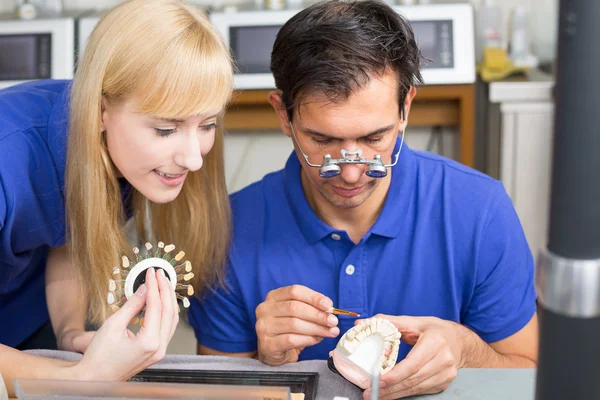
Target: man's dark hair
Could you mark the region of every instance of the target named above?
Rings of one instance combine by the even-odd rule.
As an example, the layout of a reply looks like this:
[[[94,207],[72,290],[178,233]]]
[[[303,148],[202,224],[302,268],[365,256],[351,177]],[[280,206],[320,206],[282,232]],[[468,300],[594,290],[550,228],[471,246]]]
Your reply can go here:
[[[316,93],[323,94],[333,103],[348,99],[353,90],[363,87],[373,74],[383,74],[387,67],[398,73],[399,106],[403,104],[406,95],[413,85],[423,82],[420,70],[423,58],[415,40],[411,26],[406,19],[383,2],[375,0],[342,1],[333,0],[318,3],[303,10],[290,19],[277,34],[271,57],[271,67],[277,88],[282,91],[282,99],[290,119],[302,96]]]

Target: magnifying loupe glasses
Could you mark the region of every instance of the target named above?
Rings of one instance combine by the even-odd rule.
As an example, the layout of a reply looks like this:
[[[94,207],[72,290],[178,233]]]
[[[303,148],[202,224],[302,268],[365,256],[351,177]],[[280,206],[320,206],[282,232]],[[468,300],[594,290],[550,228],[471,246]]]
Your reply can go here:
[[[383,178],[387,176],[387,168],[392,167],[397,163],[404,140],[404,136],[405,128],[402,133],[401,143],[397,152],[394,156],[394,162],[391,164],[384,164],[379,154],[375,155],[371,161],[362,157],[362,150],[358,149],[350,151],[341,148],[341,158],[336,159],[332,158],[330,154],[325,154],[321,165],[311,163],[301,147],[296,137],[292,122],[289,122],[291,129],[293,138],[307,163],[311,167],[319,168],[319,175],[323,178],[330,178],[339,175],[341,171],[340,165],[345,164],[364,164],[369,165],[365,175],[375,178]]]

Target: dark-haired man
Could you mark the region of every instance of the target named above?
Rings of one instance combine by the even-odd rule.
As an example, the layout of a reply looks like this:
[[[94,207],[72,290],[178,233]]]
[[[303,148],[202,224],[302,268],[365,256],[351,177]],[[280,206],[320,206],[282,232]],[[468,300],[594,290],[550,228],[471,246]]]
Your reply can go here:
[[[354,319],[326,313],[332,305],[357,312],[366,317],[384,313],[401,331],[404,344],[400,347],[399,364],[381,378],[381,397],[395,398],[422,393],[436,393],[446,388],[461,367],[535,367],[537,352],[537,324],[532,257],[512,203],[499,182],[455,162],[434,155],[413,151],[402,141],[417,83],[421,82],[421,56],[408,22],[382,2],[369,0],[353,2],[330,1],[305,8],[282,27],[273,47],[271,66],[278,90],[268,96],[281,122],[281,130],[292,139],[295,149],[284,168],[232,196],[234,231],[227,281],[230,290],[214,290],[206,299],[195,301],[189,317],[198,337],[199,353],[255,356],[271,366],[306,359],[326,359],[340,335],[353,326]]]

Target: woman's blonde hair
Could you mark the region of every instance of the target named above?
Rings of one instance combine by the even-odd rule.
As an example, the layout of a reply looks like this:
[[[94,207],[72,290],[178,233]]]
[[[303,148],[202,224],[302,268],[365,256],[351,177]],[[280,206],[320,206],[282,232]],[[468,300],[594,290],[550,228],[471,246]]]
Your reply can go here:
[[[106,299],[112,268],[119,265],[120,255],[132,253],[122,228],[125,219],[117,173],[108,153],[101,123],[102,98],[112,102],[125,101],[135,96],[141,101],[140,112],[160,118],[186,118],[197,115],[213,115],[223,111],[232,94],[233,76],[231,58],[227,47],[204,13],[198,9],[175,0],[129,0],[110,10],[99,22],[90,36],[72,85],[66,180],[66,200],[69,230],[68,245],[73,262],[80,273],[89,301],[89,320],[94,323],[102,322],[108,315]],[[188,175],[180,195],[169,204],[152,204],[133,188],[132,206],[139,234],[145,239],[146,219],[151,220],[151,232],[155,238],[185,251],[194,268],[196,290],[221,281],[230,235],[230,209],[224,177],[223,132],[218,130],[213,148],[205,158],[203,168]]]

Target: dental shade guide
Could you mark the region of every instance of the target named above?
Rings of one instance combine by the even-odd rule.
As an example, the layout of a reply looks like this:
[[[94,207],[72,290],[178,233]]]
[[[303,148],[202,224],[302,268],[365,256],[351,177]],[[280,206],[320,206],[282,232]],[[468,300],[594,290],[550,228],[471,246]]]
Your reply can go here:
[[[135,256],[135,261],[131,260],[125,255],[121,257],[121,267],[113,267],[112,276],[108,284],[109,291],[106,298],[113,312],[118,311],[129,298],[134,295],[139,286],[145,283],[145,276],[147,269],[152,268],[156,270],[162,269],[176,295],[177,299],[183,304],[184,308],[188,308],[190,304],[188,297],[194,295],[194,288],[189,282],[194,276],[191,262],[183,259],[185,255],[185,251],[179,251],[173,258],[170,254],[175,248],[173,244],[167,245],[159,241],[153,253],[154,246],[148,242],[144,245],[147,254],[141,255],[139,247],[132,248]],[[143,317],[139,318],[135,317],[130,325],[143,324]]]

